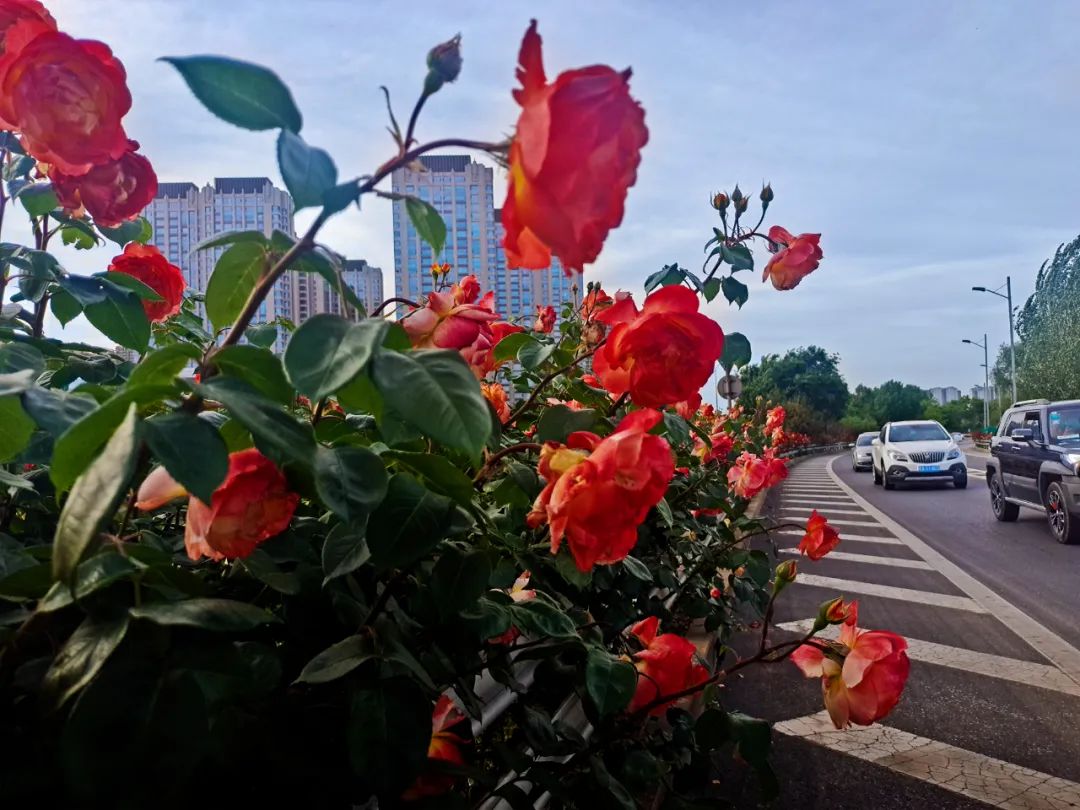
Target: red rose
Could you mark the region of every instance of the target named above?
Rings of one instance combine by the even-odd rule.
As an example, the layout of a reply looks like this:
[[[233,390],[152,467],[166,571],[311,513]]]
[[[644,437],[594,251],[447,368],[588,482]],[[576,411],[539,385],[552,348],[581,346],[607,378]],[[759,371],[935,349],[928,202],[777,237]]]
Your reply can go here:
[[[754,497],[758,492],[767,487],[770,477],[770,462],[766,459],[757,456],[748,452],[743,452],[736,461],[734,466],[728,471],[728,482],[737,496],[748,499]]]
[[[481,391],[486,400],[491,404],[501,422],[505,422],[511,415],[506,392],[503,386],[498,383],[481,383]]]
[[[6,49],[6,39],[8,31],[16,24],[25,21],[30,21],[35,24],[34,30],[41,31],[56,30],[56,22],[44,6],[37,0],[0,0],[0,53],[4,53]]]
[[[815,561],[821,559],[832,550],[836,548],[840,541],[840,537],[836,529],[829,525],[826,519],[814,509],[806,525],[806,531],[798,546],[799,551]]]
[[[643,108],[628,95],[629,70],[620,73],[607,66],[595,66],[564,72],[549,84],[543,68],[540,37],[533,19],[522,41],[517,76],[523,86],[513,94],[522,109],[510,149],[508,194],[501,213],[509,268],[547,269],[556,255],[568,274],[596,260],[608,232],[621,223],[627,190],[634,184],[641,150],[648,140]]]
[[[696,395],[712,374],[723,348],[723,333],[716,323],[698,311],[698,296],[685,286],[667,286],[647,297],[640,313],[630,297],[622,299],[596,317],[612,327],[606,342],[594,356],[593,371],[612,395],[620,395],[628,391],[633,402],[644,407],[659,407],[689,399]]]
[[[674,462],[669,445],[662,437],[647,433],[662,419],[659,412],[649,409],[630,412],[610,436],[603,438],[587,431],[570,434],[566,446],[549,441],[542,450],[539,471],[547,483],[528,516],[528,524],[534,528],[545,523],[550,525],[553,555],[557,552],[565,538],[578,568],[586,572],[597,564],[610,564],[624,559],[637,542],[637,529],[653,506],[663,497],[674,474]]]
[[[550,305],[543,307],[537,304],[537,316],[533,327],[534,331],[544,333],[552,333],[557,316],[555,308]]]
[[[130,141],[130,150],[117,160],[98,165],[82,176],[68,176],[54,168],[48,174],[60,203],[64,208],[74,212],[83,207],[92,216],[96,224],[108,228],[115,228],[125,221],[134,219],[154,200],[159,183],[151,164],[145,157],[136,153],[138,142]]]
[[[465,761],[460,747],[467,741],[447,730],[464,721],[466,717],[449,696],[444,694],[439,697],[432,714],[432,733],[428,750],[428,760],[443,761],[463,767]],[[453,787],[455,777],[445,773],[432,772],[422,774],[416,781],[401,797],[406,800],[411,800],[444,794]]]
[[[470,275],[451,286],[450,290],[429,293],[427,305],[413,311],[401,321],[415,348],[434,348],[461,349],[473,343],[485,325],[499,318],[494,311],[494,292],[489,292],[477,302],[480,290],[476,277]]]
[[[459,351],[478,379],[482,379],[500,367],[505,361],[496,360],[494,356],[494,348],[508,335],[524,331],[524,327],[501,321],[497,321],[482,327],[473,343]]]
[[[768,436],[775,437],[778,431],[781,431],[785,421],[786,416],[786,412],[783,406],[778,405],[767,412],[764,430]]]
[[[693,454],[699,458],[703,464],[718,459],[725,460],[733,448],[734,442],[731,436],[726,433],[721,425],[710,434],[710,442],[708,446],[695,432]]]
[[[43,31],[23,23],[12,27],[5,40],[6,53],[0,64],[0,120],[20,132],[25,149],[40,161],[51,165],[64,174],[77,176],[88,172],[93,166],[120,159],[128,150],[128,140],[121,121],[132,105],[124,68],[105,44],[89,40],[78,40],[57,31]]]
[[[635,694],[628,708],[631,713],[641,709],[660,697],[676,693],[701,684],[710,678],[708,670],[695,662],[696,650],[694,645],[683,637],[673,634],[657,634],[659,618],[649,617],[634,625],[630,631],[646,648],[633,655],[639,673]],[[674,701],[658,705],[649,711],[650,715],[661,716]]]
[[[898,703],[909,673],[910,664],[906,651],[907,643],[902,637],[887,631],[864,631],[856,627],[856,613],[853,609],[841,628],[839,642],[831,645],[828,656],[815,645],[802,645],[791,655],[791,659],[807,677],[821,677],[825,706],[835,726],[843,729],[853,722],[860,725],[868,725],[885,717]]]
[[[189,498],[185,538],[185,545],[189,558],[196,562],[204,556],[215,560],[247,557],[265,540],[285,530],[295,510],[300,496],[289,490],[285,477],[272,462],[255,449],[248,449],[230,454],[228,471],[225,480],[214,492],[209,506],[193,496]],[[154,509],[186,492],[163,467],[158,467],[145,479],[138,492],[136,507],[143,510]]]
[[[688,421],[695,416],[701,405],[701,397],[699,392],[696,392],[687,399],[673,404],[677,414]]]
[[[797,286],[804,277],[815,270],[823,256],[820,246],[820,234],[801,234],[796,237],[780,226],[774,226],[769,230],[768,237],[771,243],[781,246],[765,267],[762,280],[771,279],[774,287],[778,290],[789,290]]]
[[[181,270],[166,259],[155,246],[131,242],[126,245],[122,254],[114,258],[108,269],[111,271],[131,275],[158,293],[165,300],[159,301],[143,300],[142,304],[148,318],[154,322],[160,322],[176,314],[180,309],[186,284]]]

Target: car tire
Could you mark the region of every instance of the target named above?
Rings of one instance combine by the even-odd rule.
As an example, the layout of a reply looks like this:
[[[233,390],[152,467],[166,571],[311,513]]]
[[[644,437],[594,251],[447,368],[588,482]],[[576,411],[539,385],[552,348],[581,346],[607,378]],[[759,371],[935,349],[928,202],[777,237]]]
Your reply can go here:
[[[883,477],[880,472],[876,465],[872,465],[873,475],[873,483],[880,486],[882,483]]]
[[[897,486],[895,482],[891,481],[884,470],[882,470],[882,480],[883,486],[885,490],[895,490]]]
[[[989,486],[991,497],[991,505],[994,516],[1000,522],[1013,522],[1017,520],[1020,510],[1019,506],[1006,500],[1006,495],[1002,483],[997,475],[991,475]]]
[[[953,482],[955,489],[966,489],[968,484],[968,477],[966,472],[959,476],[955,476]]]
[[[1059,543],[1066,544],[1072,544],[1080,542],[1080,520],[1069,511],[1067,495],[1063,486],[1058,482],[1052,482],[1047,489],[1045,499],[1048,520],[1052,534]]]

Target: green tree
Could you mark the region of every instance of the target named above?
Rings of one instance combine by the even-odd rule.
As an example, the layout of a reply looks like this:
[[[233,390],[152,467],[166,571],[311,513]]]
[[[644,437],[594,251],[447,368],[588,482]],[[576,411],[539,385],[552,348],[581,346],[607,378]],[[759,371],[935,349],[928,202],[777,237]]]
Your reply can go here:
[[[905,384],[895,380],[890,380],[875,388],[858,385],[848,405],[847,414],[852,424],[864,424],[874,423],[872,429],[887,422],[922,418],[928,401],[928,395],[920,387],[910,384]]]
[[[925,406],[924,418],[936,420],[942,424],[948,431],[967,432],[979,430],[983,427],[983,401],[969,397],[963,397],[941,406],[935,401],[928,401]]]
[[[791,350],[782,355],[774,354],[764,356],[760,364],[747,366],[742,372],[743,389],[742,402],[752,402],[759,396],[772,401],[786,404],[798,402],[820,415],[827,422],[836,422],[844,415],[850,395],[847,384],[838,369],[839,356],[815,345]]]

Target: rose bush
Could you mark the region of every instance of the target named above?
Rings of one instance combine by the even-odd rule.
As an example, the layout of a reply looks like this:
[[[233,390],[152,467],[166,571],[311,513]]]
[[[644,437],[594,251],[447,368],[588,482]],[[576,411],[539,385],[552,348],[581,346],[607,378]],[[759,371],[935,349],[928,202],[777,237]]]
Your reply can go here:
[[[739,307],[749,295],[736,274],[753,269],[752,245],[774,192],[765,187],[757,226],[743,227],[750,201],[737,189],[712,198],[720,218],[702,274],[672,264],[649,277],[640,311],[629,291],[588,282],[557,312],[496,313],[490,292],[440,259],[432,269],[437,288],[424,302],[390,298],[368,316],[341,280],[338,256],[319,242],[324,224],[363,198],[389,197],[439,255],[446,237],[430,204],[380,190],[390,173],[439,146],[478,150],[507,163],[506,250],[512,264],[542,269],[556,256],[573,273],[595,259],[621,214],[647,138],[642,107],[628,93],[628,73],[601,66],[568,71],[547,82],[534,23],[524,36],[519,67],[521,117],[510,141],[417,140],[414,126],[426,98],[457,80],[462,66],[459,37],[431,49],[422,93],[403,132],[391,114],[392,146],[385,162],[341,181],[331,156],[304,140],[302,114],[277,73],[213,55],[167,59],[199,101],[222,120],[249,130],[277,130],[280,177],[299,206],[319,209],[305,234],[228,232],[197,248],[222,250],[207,291],[185,291],[181,272],[148,244],[153,232],[138,212],[156,182],[151,162],[136,153],[122,122],[131,104],[124,69],[105,45],[64,34],[34,0],[0,0],[3,204],[30,219],[33,244],[0,243],[0,592],[0,782],[11,806],[40,805],[44,786],[55,805],[120,807],[228,804],[470,808],[501,799],[524,808],[546,793],[568,806],[669,796],[685,805],[716,802],[708,761],[717,750],[735,751],[769,780],[767,724],[722,703],[717,688],[732,672],[789,657],[823,684],[826,704],[839,724],[877,720],[897,702],[907,671],[902,639],[854,627],[854,606],[829,601],[806,636],[771,639],[773,606],[799,572],[790,559],[776,567],[745,540],[766,530],[749,501],[785,477],[783,413],[756,402],[718,412],[699,392],[717,363],[727,374],[750,361],[750,341],[719,326],[703,309],[720,294]],[[318,315],[299,325],[255,321],[274,284],[293,272],[318,273],[340,290],[353,316]],[[65,324],[79,315],[134,356],[45,335],[46,311]],[[56,241],[86,251],[112,241],[93,276],[70,274],[50,251]],[[817,559],[837,544],[826,524],[807,526],[807,556]],[[736,658],[729,640],[753,632],[758,652]],[[843,622],[839,641],[821,641],[816,633]],[[283,356],[268,349],[287,330]]]

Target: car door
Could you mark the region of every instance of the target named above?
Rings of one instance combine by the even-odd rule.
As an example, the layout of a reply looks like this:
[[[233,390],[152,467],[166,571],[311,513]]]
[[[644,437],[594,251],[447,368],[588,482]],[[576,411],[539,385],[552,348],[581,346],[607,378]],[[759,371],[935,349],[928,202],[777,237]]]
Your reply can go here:
[[[1020,462],[1019,457],[1020,444],[1013,441],[1010,437],[1013,430],[1022,427],[1023,416],[1021,412],[1015,411],[1007,414],[1002,421],[1002,427],[994,447],[997,452],[1003,486],[1007,494],[1012,497],[1022,497],[1015,481]]]
[[[1040,503],[1038,489],[1038,476],[1043,456],[1043,443],[1044,439],[1039,410],[1023,412],[1020,428],[1032,431],[1032,440],[1028,442],[1010,442],[1015,448],[1013,455],[1013,488],[1011,492],[1014,496],[1033,503]]]

